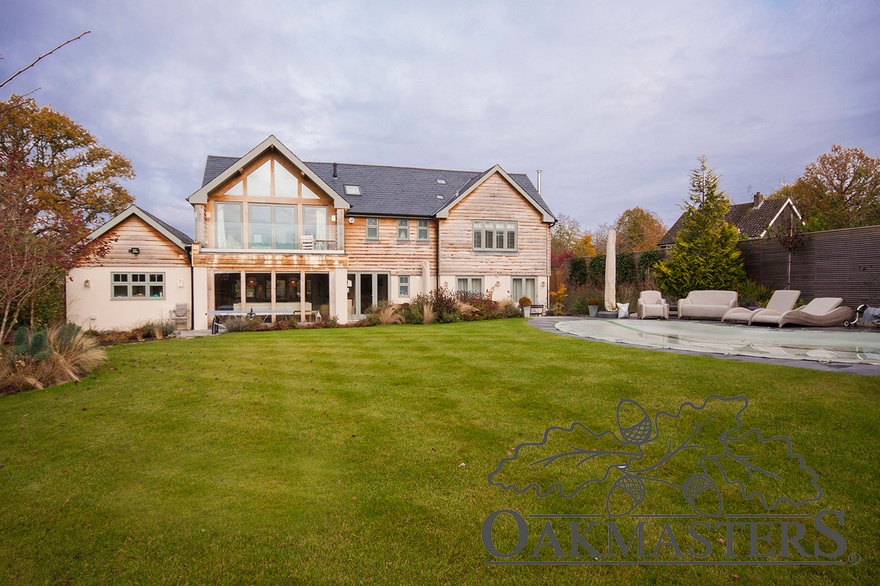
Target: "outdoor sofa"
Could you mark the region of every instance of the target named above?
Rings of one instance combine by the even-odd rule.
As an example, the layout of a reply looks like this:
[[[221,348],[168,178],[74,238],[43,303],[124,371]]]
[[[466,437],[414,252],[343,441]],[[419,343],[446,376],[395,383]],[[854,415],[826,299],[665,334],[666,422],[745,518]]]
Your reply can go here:
[[[706,290],[689,291],[688,296],[678,301],[678,319],[685,318],[722,319],[729,310],[737,306],[738,298],[738,293],[734,291]]]

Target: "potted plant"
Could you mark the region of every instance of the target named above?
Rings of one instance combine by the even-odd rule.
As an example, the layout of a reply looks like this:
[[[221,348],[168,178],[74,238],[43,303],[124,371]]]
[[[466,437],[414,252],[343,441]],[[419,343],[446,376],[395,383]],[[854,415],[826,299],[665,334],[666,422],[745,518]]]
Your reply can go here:
[[[596,317],[598,312],[600,301],[597,297],[591,297],[587,299],[587,303],[590,317]]]
[[[531,306],[532,302],[530,298],[524,296],[519,299],[519,305],[522,311],[524,317],[530,317]]]

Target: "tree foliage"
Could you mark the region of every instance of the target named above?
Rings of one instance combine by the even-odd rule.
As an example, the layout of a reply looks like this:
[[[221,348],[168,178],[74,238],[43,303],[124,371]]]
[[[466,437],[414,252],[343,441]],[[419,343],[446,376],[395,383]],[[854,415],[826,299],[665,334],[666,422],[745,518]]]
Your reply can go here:
[[[32,317],[35,306],[47,304],[43,296],[59,291],[66,272],[84,255],[106,253],[105,245],[97,246],[84,240],[92,228],[101,222],[107,214],[117,214],[134,200],[118,181],[134,176],[129,161],[102,146],[83,128],[62,114],[48,108],[39,108],[32,99],[14,96],[8,101],[0,104],[0,302],[3,314],[0,324],[0,341],[4,340],[23,314]]]
[[[806,222],[806,231],[813,231],[855,227],[880,224],[880,157],[872,158],[859,148],[846,148],[835,144],[829,153],[823,154],[814,162],[807,165],[804,174],[792,184],[784,185],[770,197],[791,197]]]
[[[617,250],[623,252],[634,252],[648,250],[656,248],[659,242],[667,232],[667,228],[655,213],[639,207],[635,207],[624,211],[616,221],[617,237]]]
[[[680,298],[692,290],[709,289],[736,290],[736,286],[746,277],[737,242],[739,238],[737,229],[724,221],[724,216],[728,210],[730,203],[724,193],[718,190],[718,177],[714,171],[706,167],[706,157],[700,157],[700,167],[692,171],[689,200],[683,205],[682,227],[677,234],[674,245],[667,258],[655,266],[655,277],[660,288],[666,294]]]

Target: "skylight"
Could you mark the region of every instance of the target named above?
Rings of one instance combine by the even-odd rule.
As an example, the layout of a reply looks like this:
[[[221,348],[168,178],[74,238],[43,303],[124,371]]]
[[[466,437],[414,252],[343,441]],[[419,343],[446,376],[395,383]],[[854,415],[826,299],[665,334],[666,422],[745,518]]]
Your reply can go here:
[[[446,180],[444,179],[438,179],[436,180],[438,184],[444,185],[446,184]]]
[[[357,196],[361,195],[360,185],[351,185],[347,184],[343,186],[345,195]]]

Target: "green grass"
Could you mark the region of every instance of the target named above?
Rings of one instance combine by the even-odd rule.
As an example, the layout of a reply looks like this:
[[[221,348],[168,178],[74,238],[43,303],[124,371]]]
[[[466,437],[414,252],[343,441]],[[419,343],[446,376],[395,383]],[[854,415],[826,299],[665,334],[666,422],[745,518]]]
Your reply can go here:
[[[528,327],[522,319],[463,324],[249,333],[113,347],[107,365],[79,383],[0,398],[0,582],[7,584],[64,583],[224,584],[647,583],[657,584],[732,583],[843,584],[880,582],[877,471],[880,436],[877,378],[625,348],[553,335]],[[616,429],[615,407],[621,396],[637,400],[651,413],[712,395],[747,395],[746,426],[790,437],[826,492],[822,503],[803,507],[810,515],[824,508],[845,510],[846,551],[860,554],[862,563],[835,567],[492,566],[479,536],[482,523],[493,510],[510,509],[523,513],[603,512],[605,492],[586,490],[571,500],[520,495],[489,485],[487,475],[521,442],[538,441],[546,427],[580,421],[593,429]],[[650,505],[675,506],[672,497],[659,496]]]

